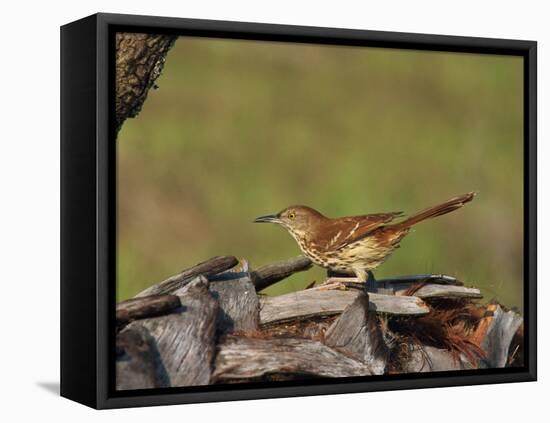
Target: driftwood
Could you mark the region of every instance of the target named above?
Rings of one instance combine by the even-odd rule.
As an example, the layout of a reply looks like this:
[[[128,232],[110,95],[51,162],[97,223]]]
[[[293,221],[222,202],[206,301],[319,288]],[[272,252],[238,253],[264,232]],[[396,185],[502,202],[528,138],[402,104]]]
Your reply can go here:
[[[180,307],[180,301],[178,297],[173,295],[159,295],[132,299],[118,303],[116,307],[116,314],[117,326],[121,326],[134,320],[165,314],[179,307]]]
[[[235,381],[239,380],[248,381],[276,375],[279,379],[289,375],[293,377],[315,376],[320,377],[343,377],[367,375],[371,374],[369,368],[360,362],[334,350],[317,341],[293,338],[283,338],[263,339],[233,336],[229,336],[220,344],[215,363],[214,382],[221,382],[228,380]]]
[[[218,256],[198,264],[175,275],[161,282],[146,289],[135,296],[136,297],[140,297],[164,294],[170,294],[183,287],[196,277],[202,275],[208,278],[212,276],[225,271],[233,267],[238,264],[238,260],[232,256]]]
[[[127,329],[133,329],[137,326],[142,326],[150,333],[157,347],[164,367],[169,377],[169,386],[182,386],[203,385],[209,383],[212,369],[211,364],[213,360],[215,348],[215,326],[218,307],[217,301],[212,298],[204,281],[199,280],[188,287],[186,295],[180,297],[181,307],[178,312],[163,316],[135,321],[129,325]]]
[[[251,273],[253,283],[257,291],[260,291],[289,276],[294,273],[307,270],[312,266],[311,260],[304,256],[299,256],[288,260],[278,262],[260,267]]]
[[[353,302],[344,311],[328,330],[325,336],[325,344],[356,358],[368,366],[372,374],[383,374],[385,370],[388,357],[388,352],[375,312],[369,310],[369,299],[367,294],[360,293]]]
[[[462,353],[457,356],[446,350],[429,346],[411,346],[408,356],[408,360],[405,361],[402,371],[408,373],[420,373],[438,371],[442,371],[465,370],[475,368]]]
[[[416,292],[415,290],[414,295],[422,299],[439,298],[464,298],[477,299],[482,298],[480,290],[476,288],[470,288],[462,286],[450,285],[441,285],[433,283],[428,283],[421,287]],[[394,292],[396,296],[405,295],[410,288],[402,288],[404,289],[395,290]]]
[[[291,320],[339,314],[354,301],[361,291],[353,290],[324,290],[320,287],[274,297],[264,297],[260,299],[260,324],[271,324]],[[409,296],[392,296],[369,293],[370,309],[379,313],[389,313],[397,315],[423,315],[429,313],[429,309],[420,298]]]
[[[497,304],[492,316],[488,317],[489,323],[486,334],[480,344],[483,349],[489,353],[484,361],[484,365],[489,368],[498,367],[506,367],[509,355],[509,348],[513,338],[523,322],[523,318],[513,311],[505,311]]]
[[[480,290],[476,288],[465,287],[464,283],[452,277],[445,275],[411,275],[388,279],[382,279],[374,281],[374,288],[369,290],[370,291],[387,295],[395,295],[399,296],[406,295],[412,289],[414,289],[414,296],[424,299],[433,298],[482,298]]]
[[[319,377],[340,377],[456,370],[523,365],[522,317],[513,311],[505,311],[498,305],[479,306],[480,292],[451,277],[440,275],[420,275],[380,280],[367,286],[368,294],[364,289],[328,290],[323,286],[274,297],[258,296],[255,292],[292,273],[307,268],[310,264],[299,258],[251,270],[245,260],[237,267],[235,257],[220,257],[202,263],[144,291],[137,298],[118,304],[119,327],[126,325],[117,335],[117,388],[124,389],[171,386],[187,386],[220,383],[289,380]]]
[[[418,274],[416,275],[408,275],[396,277],[381,279],[376,280],[377,285],[384,288],[391,288],[395,289],[399,287],[404,288],[409,287],[413,284],[422,283],[435,283],[441,285],[454,285],[463,286],[464,283],[452,276],[440,274]]]
[[[153,338],[149,333],[147,329],[139,325],[134,327],[125,329],[117,336],[116,345],[117,350],[116,369],[116,387],[120,390],[138,389],[155,388],[169,386],[169,379],[167,373],[161,360]]]
[[[259,301],[249,273],[245,272],[226,272],[210,282],[210,291],[214,297],[218,300],[219,304],[216,327],[218,335],[230,332],[251,332],[258,329],[259,321]]]

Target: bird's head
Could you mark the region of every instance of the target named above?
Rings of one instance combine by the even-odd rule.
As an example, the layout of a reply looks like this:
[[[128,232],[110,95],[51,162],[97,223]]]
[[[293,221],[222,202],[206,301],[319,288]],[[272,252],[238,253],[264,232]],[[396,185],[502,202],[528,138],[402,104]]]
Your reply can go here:
[[[302,234],[312,229],[319,220],[325,218],[322,214],[311,208],[306,206],[290,206],[276,214],[259,217],[254,220],[255,223],[275,223],[284,227],[292,233],[297,234]]]

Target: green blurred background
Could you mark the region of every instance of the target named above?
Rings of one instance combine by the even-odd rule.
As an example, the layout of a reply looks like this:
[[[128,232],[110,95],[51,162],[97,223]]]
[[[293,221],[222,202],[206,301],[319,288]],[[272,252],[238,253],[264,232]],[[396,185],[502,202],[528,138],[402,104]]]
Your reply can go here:
[[[523,63],[520,57],[210,39],[181,37],[170,52],[156,90],[151,90],[139,117],[126,121],[118,137],[118,300],[126,299],[148,286],[217,254],[247,258],[254,267],[300,254],[294,240],[279,226],[251,223],[256,216],[274,213],[291,204],[307,204],[332,217],[388,211],[415,212],[461,193],[479,191],[476,199],[458,212],[419,224],[390,259],[375,272],[376,277],[423,273],[446,273],[481,288],[486,299],[496,298],[504,304],[522,309],[523,271]],[[312,281],[322,281],[326,271],[316,267],[270,287],[264,292],[273,295],[301,289]]]

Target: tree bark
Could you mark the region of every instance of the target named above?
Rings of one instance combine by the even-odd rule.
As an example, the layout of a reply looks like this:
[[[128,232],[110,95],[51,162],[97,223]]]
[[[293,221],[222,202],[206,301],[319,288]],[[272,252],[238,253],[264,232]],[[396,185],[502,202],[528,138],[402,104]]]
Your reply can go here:
[[[312,261],[302,255],[288,260],[278,262],[263,266],[257,269],[251,273],[252,280],[257,291],[260,291],[284,279],[297,272],[308,270],[312,265]]]
[[[387,360],[389,356],[388,350],[384,342],[382,333],[375,312],[369,310],[369,300],[368,295],[364,293],[360,293],[356,298],[353,303],[348,306],[339,317],[327,331],[325,335],[324,343],[328,346],[333,348],[361,361],[368,366],[372,374],[379,375],[385,372]]]
[[[228,278],[224,280],[211,281],[209,289],[211,295],[218,300],[219,305],[216,326],[216,331],[219,336],[227,333],[236,332],[253,332],[257,330],[259,326],[259,300],[248,272],[230,272],[232,271],[221,274]]]
[[[343,377],[523,366],[523,318],[514,311],[506,311],[497,304],[477,305],[481,293],[450,277],[434,275],[416,275],[378,281],[384,293],[350,289],[344,291],[317,287],[274,297],[257,295],[258,281],[272,281],[310,265],[300,258],[274,264],[251,271],[244,259],[238,267],[236,257],[214,257],[148,289],[162,295],[132,299],[118,305],[116,314],[122,327],[117,336],[117,389],[131,389],[174,386],[193,386],[220,383],[295,380],[320,377]]]
[[[159,295],[127,300],[116,305],[116,316],[117,326],[122,326],[132,321],[161,315],[180,307],[180,301],[178,297],[174,295]]]
[[[116,123],[118,131],[126,119],[137,116],[140,112],[149,90],[155,86],[155,82],[160,75],[168,52],[177,38],[176,36],[135,33],[116,33],[116,74],[115,78],[116,88]]]
[[[169,377],[162,362],[154,339],[145,327],[139,325],[125,329],[117,335],[116,342],[117,357],[116,362],[116,386],[118,390],[143,389],[165,387],[169,386]]]
[[[273,297],[260,297],[260,324],[264,325],[297,320],[303,320],[318,317],[338,315],[360,295],[362,291],[352,290],[343,291],[337,290],[324,290],[320,287]],[[387,314],[421,316],[429,313],[429,308],[420,298],[411,296],[392,296],[370,293],[369,298],[369,309],[374,312]]]
[[[202,275],[207,278],[230,269],[238,264],[238,260],[232,256],[216,256],[204,262],[202,262],[177,274],[138,293],[134,298],[137,298],[154,295],[173,294],[178,290],[182,288],[198,276]]]
[[[195,281],[187,287],[185,296],[180,296],[181,307],[171,314],[135,321],[129,324],[125,330],[136,330],[140,327],[145,328],[153,339],[164,367],[169,377],[169,386],[187,386],[204,385],[209,384],[215,350],[215,338],[216,318],[218,310],[218,303],[210,294],[208,290],[208,281],[204,279]]]
[[[295,338],[280,338],[264,339],[234,336],[230,335],[223,339],[218,346],[219,351],[216,357],[213,380],[218,383],[226,381],[239,381],[244,382],[267,377],[283,378],[288,375],[293,379],[302,379],[306,377],[346,377],[371,375],[370,370],[366,365],[355,359],[349,357],[317,341]]]

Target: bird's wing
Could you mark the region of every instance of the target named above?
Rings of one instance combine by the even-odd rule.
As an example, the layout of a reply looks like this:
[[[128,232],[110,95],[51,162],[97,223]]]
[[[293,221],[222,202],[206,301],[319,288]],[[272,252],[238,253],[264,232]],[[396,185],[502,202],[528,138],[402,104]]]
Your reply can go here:
[[[354,216],[336,219],[332,219],[329,223],[324,225],[323,233],[319,240],[322,248],[326,250],[337,250],[364,237],[373,231],[403,214],[402,212],[391,212],[389,213],[379,213],[360,216]]]

